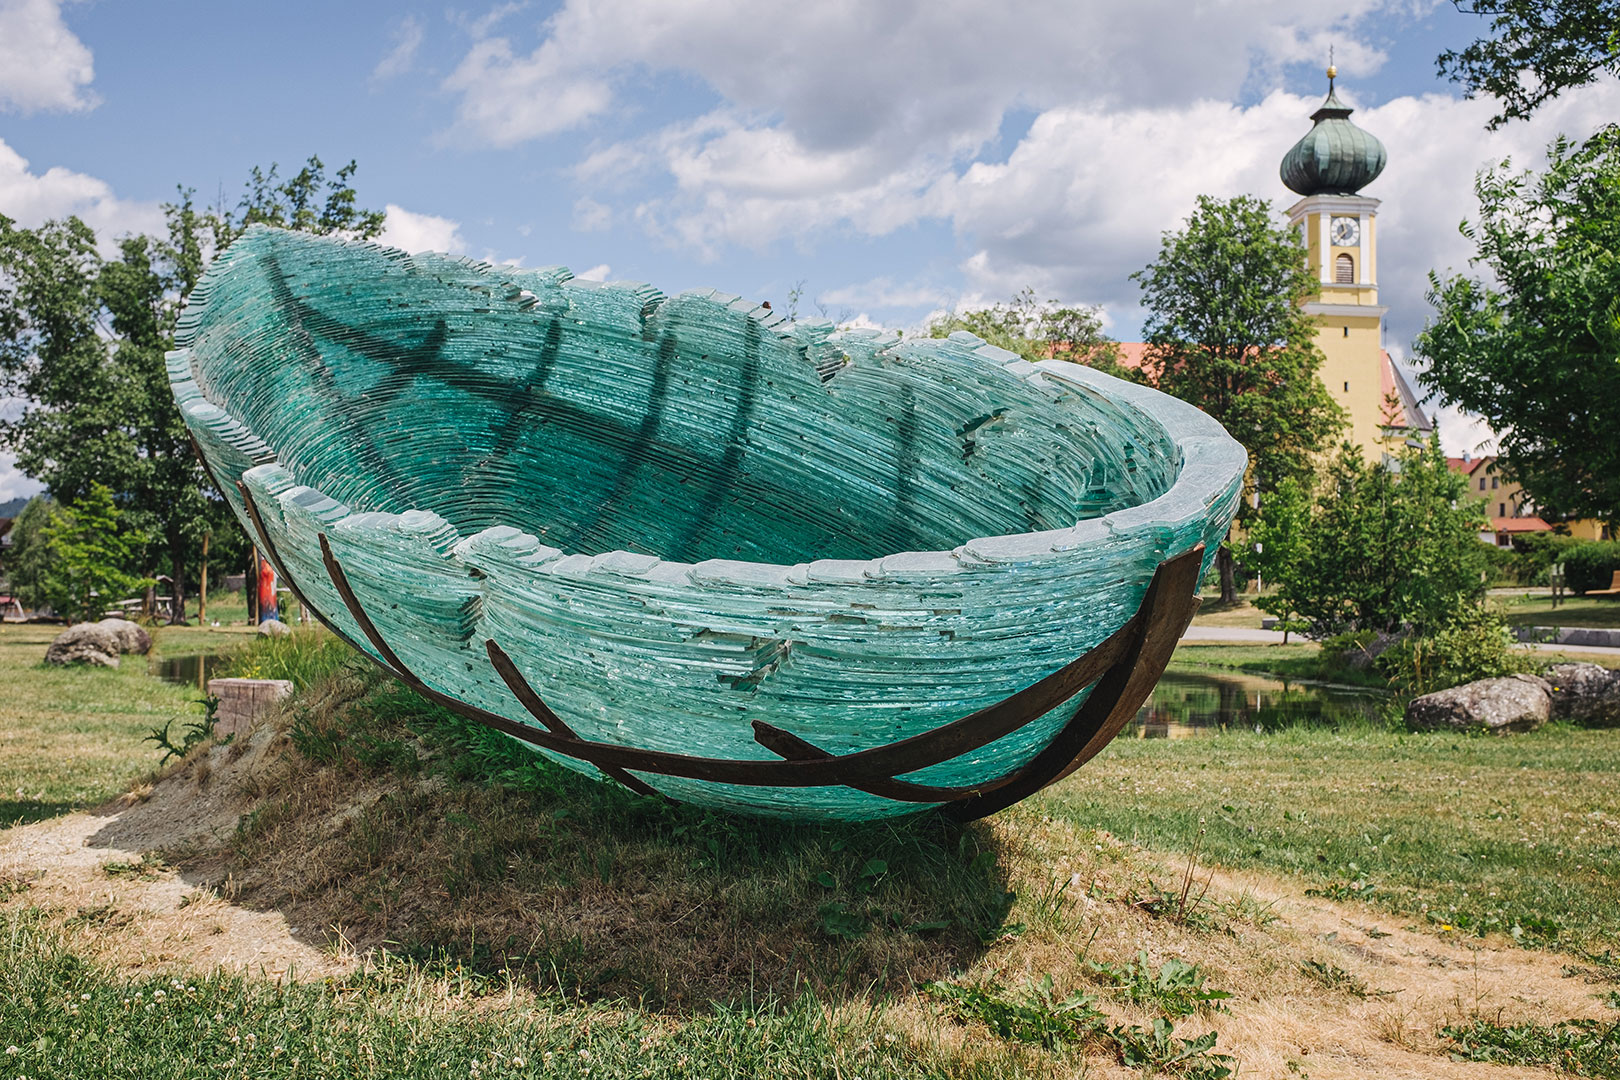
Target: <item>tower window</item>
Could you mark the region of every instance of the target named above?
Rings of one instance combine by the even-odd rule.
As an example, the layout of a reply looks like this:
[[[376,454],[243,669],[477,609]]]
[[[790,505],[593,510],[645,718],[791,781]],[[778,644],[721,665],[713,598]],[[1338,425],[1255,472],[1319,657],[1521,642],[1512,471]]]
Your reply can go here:
[[[1341,329],[1343,329],[1343,337],[1348,338],[1349,327],[1347,325]]]
[[[1353,257],[1347,253],[1342,253],[1335,258],[1335,284],[1354,284],[1355,280]]]
[[[1347,380],[1343,384],[1343,388],[1346,393],[1349,389],[1349,384]]]

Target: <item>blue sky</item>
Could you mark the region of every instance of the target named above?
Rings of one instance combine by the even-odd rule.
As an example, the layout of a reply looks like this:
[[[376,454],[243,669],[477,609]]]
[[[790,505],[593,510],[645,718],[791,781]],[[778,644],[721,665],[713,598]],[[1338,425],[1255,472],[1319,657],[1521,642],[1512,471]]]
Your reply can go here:
[[[1429,268],[1463,267],[1469,251],[1456,226],[1472,212],[1471,179],[1481,164],[1507,156],[1528,166],[1559,130],[1582,136],[1620,111],[1620,89],[1610,82],[1568,95],[1532,121],[1487,134],[1488,102],[1465,102],[1435,75],[1434,55],[1472,40],[1484,24],[1436,0],[1239,0],[1194,6],[1182,0],[1005,0],[993,5],[952,0],[750,0],[572,0],[454,8],[372,3],[223,3],[0,0],[0,211],[27,224],[78,212],[106,236],[156,227],[178,183],[234,204],[250,166],[356,159],[362,204],[389,208],[393,243],[650,282],[667,291],[709,285],[783,306],[796,282],[804,282],[802,313],[914,329],[938,311],[1003,299],[1026,284],[1053,300],[1101,305],[1113,334],[1128,340],[1141,331],[1136,288],[1129,280],[1202,194],[1253,193],[1289,205],[1275,168],[1326,90],[1322,69],[1331,44],[1357,121],[1385,141],[1391,163],[1366,193],[1381,198],[1380,273],[1392,352],[1401,357],[1426,316],[1423,287]],[[1455,417],[1444,430],[1453,450],[1481,435]],[[0,461],[0,498],[28,488]]]

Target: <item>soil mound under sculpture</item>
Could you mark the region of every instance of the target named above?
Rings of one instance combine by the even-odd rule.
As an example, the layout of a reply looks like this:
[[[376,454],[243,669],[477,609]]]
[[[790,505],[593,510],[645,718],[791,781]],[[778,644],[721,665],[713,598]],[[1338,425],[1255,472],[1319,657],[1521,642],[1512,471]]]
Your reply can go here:
[[[333,630],[430,697],[522,739],[565,765],[695,804],[807,818],[873,818],[945,803],[964,818],[996,811],[1071,771],[1108,742],[1151,690],[1193,611],[1198,577],[1235,511],[1246,455],[1215,421],[1177,399],[1062,361],[1032,364],[963,332],[938,341],[785,323],[766,308],[706,290],[669,297],[644,284],[583,282],[561,267],[525,270],[256,227],[221,254],[193,292],[169,366],[174,393],[211,476],[301,598]]]

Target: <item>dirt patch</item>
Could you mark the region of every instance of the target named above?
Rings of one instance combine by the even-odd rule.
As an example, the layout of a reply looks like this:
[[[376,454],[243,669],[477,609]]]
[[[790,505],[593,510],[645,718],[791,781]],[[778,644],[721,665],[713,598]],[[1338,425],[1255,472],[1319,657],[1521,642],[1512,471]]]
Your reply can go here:
[[[328,944],[323,933],[307,933],[276,910],[255,911],[228,900],[232,884],[184,874],[163,860],[162,853],[213,849],[235,830],[267,768],[277,760],[275,730],[268,726],[247,734],[240,743],[202,748],[160,780],[101,808],[0,832],[0,881],[11,882],[12,903],[27,903],[58,916],[73,933],[73,941],[91,954],[129,971],[234,969],[277,978],[313,978],[353,971],[358,958]]]
[[[1547,1077],[1548,1071],[1453,1062],[1438,1029],[1479,1016],[1504,1024],[1614,1018],[1585,979],[1565,975],[1572,958],[1422,927],[1368,905],[1305,895],[1303,882],[1263,874],[1214,872],[1188,919],[1147,902],[1176,872],[1151,853],[1017,809],[971,829],[933,836],[886,825],[828,834],[779,830],[775,841],[732,820],[598,795],[598,784],[541,797],[399,765],[435,752],[417,745],[404,756],[379,734],[371,745],[394,765],[370,769],[336,760],[314,765],[292,748],[282,715],[228,744],[200,749],[149,788],[106,808],[0,832],[0,899],[48,911],[85,953],[132,972],[237,969],[285,980],[352,973],[370,948],[441,944],[458,964],[523,967],[535,990],[615,997],[681,1015],[758,988],[789,990],[805,981],[850,1003],[878,989],[887,1023],[917,1039],[970,1048],[986,1031],[948,1019],[919,986],[937,978],[995,984],[1011,994],[1050,975],[1058,993],[1086,992],[1119,1024],[1150,1025],[1156,1013],[1121,996],[1093,965],[1176,959],[1199,965],[1211,986],[1232,993],[1224,1008],[1177,1020],[1178,1036],[1218,1032],[1217,1050],[1238,1058],[1242,1076],[1334,1078]],[[1106,1058],[1092,1057],[1087,1076],[1140,1075]]]

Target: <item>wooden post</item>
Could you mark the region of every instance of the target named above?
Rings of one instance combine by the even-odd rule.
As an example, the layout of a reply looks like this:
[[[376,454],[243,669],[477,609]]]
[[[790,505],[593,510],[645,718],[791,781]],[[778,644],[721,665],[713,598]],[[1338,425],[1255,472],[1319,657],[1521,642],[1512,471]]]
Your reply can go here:
[[[208,556],[211,533],[205,533],[202,544],[202,556],[199,592],[199,625],[206,625],[206,611],[208,576]]]

